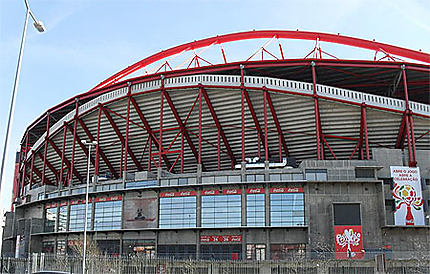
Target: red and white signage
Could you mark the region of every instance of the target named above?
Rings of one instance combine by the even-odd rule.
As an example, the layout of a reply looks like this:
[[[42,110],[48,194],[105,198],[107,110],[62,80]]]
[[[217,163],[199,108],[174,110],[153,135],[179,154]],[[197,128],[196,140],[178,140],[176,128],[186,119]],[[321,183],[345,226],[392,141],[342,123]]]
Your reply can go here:
[[[86,200],[84,199],[80,199],[82,200],[74,200],[70,202],[70,205],[85,204],[86,202]],[[88,201],[88,203],[92,202],[92,198],[89,198]]]
[[[221,195],[219,194],[225,195],[229,195],[240,194],[242,193],[241,189],[225,189],[221,191],[217,190],[203,190],[201,191],[201,195],[205,196],[214,195]]]
[[[53,208],[57,207],[57,203],[52,203],[50,204],[45,204],[45,209],[52,208]]]
[[[95,200],[95,202],[101,202],[116,201],[120,201],[122,200],[122,196],[120,195],[116,195],[118,196],[104,197],[97,197]]]
[[[334,226],[334,234],[336,259],[362,259],[364,256],[363,243],[362,226]]]
[[[197,192],[195,191],[183,191],[179,192],[163,192],[159,193],[159,197],[163,198],[176,197],[196,196]]]
[[[265,193],[265,189],[263,188],[248,188],[246,191],[247,194],[263,194]]]
[[[294,188],[288,187],[289,188],[280,187],[276,187],[274,188],[270,188],[270,193],[302,193],[304,192],[303,188],[299,188],[299,187]]]
[[[200,242],[241,242],[242,240],[242,236],[240,235],[219,235],[203,236],[204,235],[200,236]]]
[[[214,195],[219,195],[219,190],[202,190],[201,193],[201,195],[205,196]]]
[[[62,206],[66,206],[69,204],[67,203],[69,202],[65,201],[60,203],[60,207]]]
[[[392,193],[396,206],[394,215],[395,225],[405,225],[409,226],[420,225],[425,225],[422,191],[419,168],[414,168],[399,166],[390,166],[392,178],[393,176],[394,187]]]

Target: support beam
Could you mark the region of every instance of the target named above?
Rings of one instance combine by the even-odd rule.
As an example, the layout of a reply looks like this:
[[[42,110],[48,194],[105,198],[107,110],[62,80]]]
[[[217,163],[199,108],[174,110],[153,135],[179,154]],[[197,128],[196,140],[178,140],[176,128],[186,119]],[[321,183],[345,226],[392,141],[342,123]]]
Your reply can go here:
[[[124,138],[121,134],[118,128],[112,118],[110,114],[106,111],[105,107],[102,106],[102,110],[117,135],[123,145],[125,142]],[[139,171],[142,171],[143,169],[140,163],[134,154],[132,150],[128,146],[128,151],[131,158]]]
[[[64,129],[63,130],[63,138],[61,154],[60,171],[60,176],[59,181],[62,182],[63,186],[65,186],[65,182],[63,180],[64,178],[63,173],[64,169],[65,151],[66,139],[67,133],[67,129],[66,122],[64,122],[63,125]]]
[[[289,153],[287,145],[285,139],[284,135],[281,128],[280,123],[276,114],[275,107],[274,109],[273,103],[269,94],[266,88],[263,88],[263,92],[266,92],[267,94],[267,102],[271,111],[274,123],[278,132],[279,138],[286,156],[287,158],[289,155]]]
[[[316,77],[315,66],[315,62],[312,61],[311,65],[312,71],[313,88],[314,106],[315,119],[316,131],[316,135],[317,155],[317,159],[320,160],[323,158],[322,145],[320,136],[321,132],[321,126],[319,112],[318,97],[316,89]]]
[[[97,140],[97,144],[98,148],[96,146],[96,157],[95,161],[94,166],[97,167],[95,170],[97,174],[95,175],[98,175],[98,170],[99,162],[97,154],[99,154],[107,166],[109,170],[115,178],[119,178],[119,177],[116,171],[113,166],[109,161],[107,157],[104,153],[99,146],[100,136],[99,132],[100,126],[98,122]],[[84,131],[91,142],[96,141],[96,140],[82,119],[79,119],[79,123]]]
[[[147,120],[144,116],[138,104],[134,98],[132,96],[131,98],[131,103],[136,111],[146,130],[151,139],[150,138],[150,143],[149,147],[151,148],[151,143],[152,138],[156,143],[158,143],[158,140],[155,135],[152,129]],[[163,159],[168,169],[172,168],[171,167],[171,164],[169,160],[165,154],[162,154]],[[159,150],[160,147],[157,145],[159,152],[160,153],[161,151]]]
[[[182,131],[183,131],[185,139],[186,139],[189,146],[197,162],[198,162],[198,153],[186,129],[184,124],[181,119],[178,112],[175,107],[171,98],[168,92],[165,92],[164,96],[165,96],[167,102],[177,122]],[[202,170],[206,172],[206,169],[203,163],[202,164]]]
[[[69,125],[66,125],[71,132],[75,132],[75,140],[81,148],[87,158],[88,156],[88,149],[82,142],[80,138],[75,131],[76,130]],[[90,157],[90,160],[93,166],[95,166],[95,161],[93,157]],[[81,119],[77,118],[77,122]],[[76,129],[77,131],[77,128]]]
[[[43,182],[45,177],[46,161],[48,145],[49,133],[50,124],[49,126],[50,119],[50,115],[49,112],[45,115],[47,116],[46,129],[46,133],[44,145],[44,150],[43,159],[42,177],[42,182]]]
[[[40,171],[35,167],[33,167],[33,170],[36,175],[42,180],[42,179],[43,175],[42,177],[42,172]],[[43,183],[50,185],[54,185],[49,179],[45,177],[42,182]]]
[[[70,170],[74,170],[74,163],[75,153],[76,135],[77,121],[79,109],[79,101],[77,97],[75,100],[75,111],[73,128],[73,132],[72,151],[71,166]],[[74,173],[70,172],[69,185],[73,180],[73,174]]]
[[[264,140],[265,154],[265,161],[269,161],[268,144],[268,127],[267,110],[267,93],[263,93],[264,109],[264,126],[265,132],[264,136],[265,136]]]
[[[49,144],[53,147],[54,151],[60,156],[58,157],[63,157],[64,161],[64,162],[69,169],[70,170],[72,170],[71,163],[62,153],[58,147],[55,144],[52,140],[48,139]],[[77,168],[73,167],[73,174],[77,177],[79,181],[83,182],[83,178],[80,174],[76,169]]]
[[[202,151],[202,90],[203,89],[199,88],[198,99],[199,103],[198,114],[199,123],[198,128],[199,132],[198,141],[198,164],[200,164],[202,163],[201,159]]]
[[[248,93],[246,89],[245,89],[244,93],[245,99],[246,99],[248,108],[250,112],[256,128],[257,132],[259,136],[259,139],[262,143],[263,141],[263,146],[265,146],[264,142],[265,138],[265,133],[264,135],[263,131],[260,126],[256,113],[254,109]],[[266,148],[269,155],[270,155],[270,152],[268,147]]]
[[[130,109],[131,90],[131,83],[129,82],[127,83],[128,87],[127,99],[126,118],[126,123],[125,142],[125,146],[124,144],[125,149],[124,165],[123,171],[127,171],[128,150],[129,136],[129,127]]]
[[[43,161],[45,161],[46,165],[51,171],[55,176],[57,180],[58,183],[59,181],[59,171],[57,171],[53,165],[48,161],[49,160],[43,157],[45,156],[42,156],[39,152],[38,154],[39,158]],[[46,172],[44,175],[43,173],[41,174],[45,177],[44,178],[46,177]]]
[[[417,165],[416,152],[415,141],[415,137],[413,129],[413,118],[412,111],[410,110],[408,94],[408,87],[407,83],[406,70],[404,65],[402,65],[402,73],[404,90],[406,109],[405,108],[406,122],[406,130],[408,141],[409,162],[409,166],[414,167]]]
[[[225,134],[221,124],[216,113],[214,108],[207,93],[207,92],[203,86],[201,86],[202,94],[204,98],[212,117],[218,130],[219,134],[222,139],[225,146],[228,154],[233,164],[236,165],[236,160],[234,156],[233,152]]]
[[[406,136],[405,128],[406,122],[406,113],[404,113],[402,117],[401,123],[399,129],[397,140],[395,146],[395,148],[399,149],[403,149]]]

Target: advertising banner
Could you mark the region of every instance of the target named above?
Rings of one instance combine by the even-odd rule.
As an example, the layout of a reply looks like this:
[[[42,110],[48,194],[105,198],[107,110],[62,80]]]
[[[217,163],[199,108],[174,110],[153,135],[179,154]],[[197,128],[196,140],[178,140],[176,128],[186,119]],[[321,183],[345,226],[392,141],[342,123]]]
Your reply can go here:
[[[201,237],[200,235],[200,241],[203,242],[241,242],[242,240],[242,236],[240,235],[214,235],[206,236],[202,235]]]
[[[157,203],[157,199],[158,200],[156,196],[148,197],[140,197],[137,195],[131,195],[124,200],[124,229],[139,228],[156,228]]]
[[[335,243],[335,247],[336,259],[362,259],[364,255],[363,247],[363,243],[362,226],[343,226],[339,225],[334,227]]]
[[[423,207],[423,202],[421,184],[419,168],[414,168],[399,166],[390,166],[391,174],[394,184],[392,193],[395,203],[394,221],[396,225],[404,225],[408,226],[421,225],[425,225]]]

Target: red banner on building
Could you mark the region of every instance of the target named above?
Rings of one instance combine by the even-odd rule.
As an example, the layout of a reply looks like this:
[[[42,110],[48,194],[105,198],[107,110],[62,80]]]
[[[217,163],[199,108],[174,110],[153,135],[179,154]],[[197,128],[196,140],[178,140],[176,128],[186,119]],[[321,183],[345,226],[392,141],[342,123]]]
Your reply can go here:
[[[82,200],[74,200],[70,202],[70,205],[85,204],[86,202],[86,200],[84,199],[80,199]],[[88,203],[91,203],[92,202],[92,198],[89,198],[88,201]]]
[[[201,195],[206,196],[213,195],[217,195],[219,194],[219,190],[202,190],[201,193]]]
[[[67,206],[68,204],[68,202],[66,201],[62,202],[61,201],[60,206]]]
[[[278,187],[276,188],[270,188],[270,193],[302,193],[304,192],[303,188],[296,187],[294,188],[288,187],[286,188],[282,187]]]
[[[163,198],[176,197],[194,196],[196,196],[197,192],[195,191],[183,191],[179,192],[163,192],[159,193],[159,197]]]
[[[214,195],[221,195],[219,194],[225,195],[229,195],[240,194],[242,193],[241,189],[225,189],[221,192],[218,190],[203,190],[201,191],[201,195],[205,196]]]
[[[57,207],[57,203],[52,203],[50,204],[45,204],[45,209],[52,208],[53,208]]]
[[[335,226],[334,229],[335,251],[336,255],[336,259],[362,259],[364,256],[363,243],[362,226]]]
[[[99,202],[116,201],[120,201],[122,200],[122,196],[120,195],[116,195],[118,196],[104,197],[97,197],[95,200],[95,202]]]
[[[265,193],[265,189],[263,188],[248,188],[246,191],[247,194],[263,194]]]
[[[200,236],[200,242],[241,242],[242,240],[242,236],[240,235],[219,235],[203,236],[204,235]]]

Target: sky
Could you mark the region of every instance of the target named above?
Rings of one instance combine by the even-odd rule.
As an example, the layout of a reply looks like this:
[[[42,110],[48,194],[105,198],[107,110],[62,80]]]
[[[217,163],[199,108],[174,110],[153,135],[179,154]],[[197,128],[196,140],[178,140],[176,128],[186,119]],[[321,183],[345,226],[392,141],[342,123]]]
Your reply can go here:
[[[145,57],[164,49],[184,43],[216,35],[256,29],[302,30],[335,33],[378,41],[430,53],[430,5],[428,0],[335,0],[315,1],[291,0],[287,1],[227,0],[90,0],[29,0],[31,8],[38,19],[43,21],[47,30],[39,34],[31,24],[28,28],[11,137],[7,158],[5,176],[1,191],[1,209],[8,210],[10,206],[15,153],[26,127],[49,108],[79,93],[87,91],[112,74]],[[0,0],[0,154],[2,152],[11,95],[25,15],[24,0]]]

